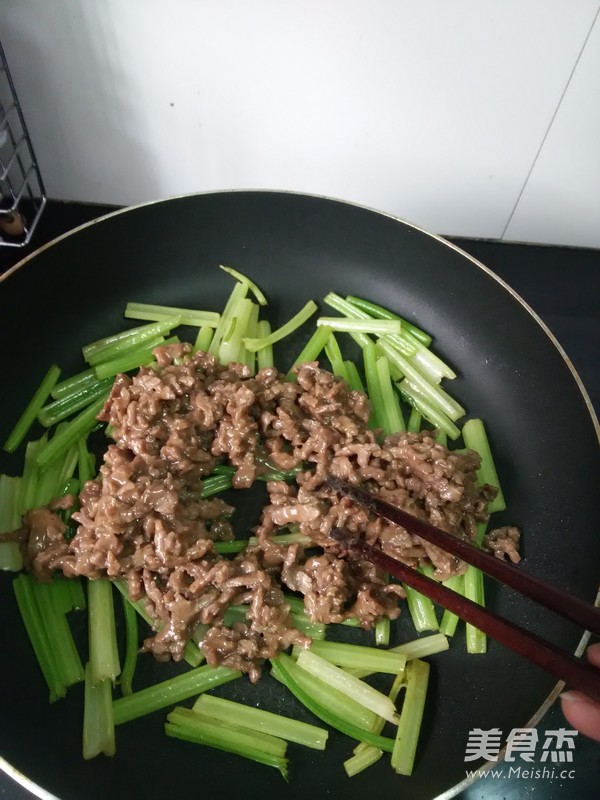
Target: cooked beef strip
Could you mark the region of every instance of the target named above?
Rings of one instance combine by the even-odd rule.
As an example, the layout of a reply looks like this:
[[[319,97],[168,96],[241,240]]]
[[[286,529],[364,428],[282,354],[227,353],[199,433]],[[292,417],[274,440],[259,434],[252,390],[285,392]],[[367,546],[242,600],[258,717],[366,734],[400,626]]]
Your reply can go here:
[[[186,642],[200,623],[209,626],[201,644],[209,664],[222,664],[248,672],[252,680],[259,678],[261,663],[292,644],[309,645],[309,640],[295,629],[281,588],[302,593],[309,618],[328,624],[355,616],[366,629],[383,617],[397,618],[403,590],[399,584],[389,583],[371,563],[347,557],[328,535],[332,527],[344,527],[411,566],[431,564],[440,580],[464,571],[464,565],[438,548],[336,496],[323,482],[329,472],[364,487],[456,536],[471,539],[477,522],[487,520],[486,507],[496,490],[475,485],[479,458],[474,452],[452,453],[437,442],[435,432],[394,434],[381,442],[367,425],[370,413],[368,399],[314,363],[297,368],[297,380],[290,381],[270,367],[253,376],[243,364],[220,366],[208,353],[192,353],[188,343],[155,348],[156,366],[142,367],[134,377],[119,375],[99,418],[109,424],[113,441],[106,450],[98,478],[84,484],[73,519],[79,524],[72,540],[65,540],[65,523],[48,507],[26,513],[20,533],[27,565],[40,580],[48,580],[55,569],[67,575],[126,579],[131,599],[146,597],[156,632],[143,645],[159,659],[182,659]],[[266,486],[269,498],[255,532],[259,543],[231,559],[215,553],[213,541],[232,537],[230,517],[234,509],[220,498],[201,500],[202,481],[221,462],[236,467],[233,484],[236,489],[250,488],[257,476],[273,468],[301,468],[294,485],[270,480]],[[315,543],[308,553],[298,545],[281,546],[273,541],[273,534],[293,523]],[[226,629],[222,617],[230,604],[249,604],[246,620]],[[512,533],[488,539],[491,548],[515,558],[517,541]]]

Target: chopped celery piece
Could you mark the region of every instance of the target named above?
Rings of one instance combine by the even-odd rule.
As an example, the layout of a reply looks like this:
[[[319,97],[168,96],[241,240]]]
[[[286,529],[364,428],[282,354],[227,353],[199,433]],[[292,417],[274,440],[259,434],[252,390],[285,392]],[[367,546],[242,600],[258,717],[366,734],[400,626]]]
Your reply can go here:
[[[176,709],[168,715],[168,721],[165,725],[165,733],[171,737],[211,747],[235,754],[260,763],[277,768],[287,781],[287,759],[281,755],[275,755],[271,752],[267,752],[264,742],[251,734],[237,730],[235,728],[212,724],[207,720],[202,719],[195,715],[196,719],[192,721],[182,713],[189,709]]]
[[[506,509],[506,505],[500,485],[483,420],[478,419],[470,419],[464,425],[462,429],[463,440],[467,448],[474,450],[480,455],[481,464],[477,474],[479,485],[488,484],[498,489],[498,494],[488,505],[487,510],[489,514]]]
[[[325,353],[331,364],[332,372],[335,376],[344,380],[349,385],[349,378],[340,348],[333,332],[325,344]]]
[[[153,362],[153,351],[155,347],[175,343],[180,340],[176,337],[171,337],[163,341],[161,337],[150,342],[144,342],[141,346],[116,357],[116,358],[97,364],[94,368],[95,375],[99,379],[113,377],[120,373],[125,373],[139,368],[142,366],[147,366]]]
[[[357,368],[353,361],[346,360],[344,363],[348,377],[348,382],[352,390],[365,393],[365,388],[364,386]]]
[[[61,584],[47,583],[39,583],[33,580],[31,585],[37,598],[38,605],[46,632],[62,683],[66,688],[84,680],[84,670],[69,627],[64,611],[57,611],[54,595],[62,592]]]
[[[87,760],[102,754],[112,757],[115,753],[115,739],[111,690],[112,686],[111,681],[107,679],[96,685],[92,682],[90,665],[87,663],[85,673],[83,740],[83,757]]]
[[[265,753],[278,757],[284,757],[287,749],[287,741],[270,734],[254,730],[250,731],[247,727],[241,726],[231,721],[226,721],[208,716],[203,712],[182,707],[176,707],[167,715],[167,720],[181,728],[195,730],[208,726],[215,731],[225,732],[229,735],[238,735],[248,743],[260,748]]]
[[[38,455],[43,449],[47,442],[47,434],[42,439],[28,442],[26,447],[24,465],[19,502],[19,512],[21,516],[31,509],[35,507],[36,503],[39,476],[40,472],[36,463]]]
[[[252,303],[250,315],[246,327],[246,335],[252,337],[260,337],[258,324],[259,307],[256,303]],[[253,375],[256,373],[257,354],[247,350],[243,343],[240,347],[239,361],[247,365]]]
[[[38,421],[45,427],[49,427],[70,416],[88,405],[100,397],[107,398],[113,382],[112,378],[102,380],[96,381],[89,384],[79,392],[65,396],[48,404],[41,409],[38,415]]]
[[[295,380],[294,368],[306,363],[317,361],[328,340],[331,335],[331,330],[324,328],[317,328],[313,333],[304,348],[294,362],[287,375],[288,380]]]
[[[460,431],[453,421],[437,406],[432,403],[419,389],[406,380],[403,380],[397,384],[405,401],[418,410],[422,415],[426,419],[430,422],[437,428],[446,433],[452,440],[456,440],[460,435]]]
[[[388,357],[389,361],[397,367],[409,383],[413,386],[434,406],[444,412],[453,422],[465,415],[465,409],[437,384],[429,381],[397,350],[383,338],[377,341],[377,346],[382,353]]]
[[[404,432],[406,428],[404,421],[397,394],[392,385],[388,360],[384,355],[376,360],[376,369],[382,403],[380,413],[382,420],[382,427],[386,436],[395,433]]]
[[[208,665],[203,665],[170,679],[138,691],[128,696],[117,699],[113,703],[115,725],[122,724],[155,711],[178,703],[193,696],[226,683],[241,676],[241,672],[224,667],[212,667]]]
[[[10,533],[18,527],[18,508],[20,492],[20,478],[2,474],[0,478],[0,533]],[[23,564],[23,560],[19,545],[16,541],[0,542],[0,569],[10,571],[21,571]]]
[[[377,359],[376,345],[370,342],[363,350],[364,368],[366,379],[368,396],[370,401],[372,410],[370,424],[375,428],[383,429],[384,423],[383,395],[382,395],[376,363]]]
[[[202,484],[202,488],[200,492],[200,496],[202,499],[206,499],[214,495],[231,488],[232,486],[232,478],[228,475],[211,475],[204,480]]]
[[[311,696],[318,705],[324,706],[335,715],[344,719],[351,724],[361,729],[371,730],[378,718],[376,714],[309,673],[297,667],[295,660],[281,652],[276,659],[271,661],[272,669],[271,675],[281,682],[285,683],[278,668],[283,666],[292,671],[295,680],[299,686],[306,694]]]
[[[92,467],[92,457],[87,448],[86,439],[82,437],[77,441],[78,453],[78,475],[80,484],[82,488],[86,482],[94,478],[94,471]]]
[[[406,594],[406,598],[410,614],[415,628],[419,633],[428,630],[439,630],[439,625],[434,606],[431,600],[406,584],[402,584]]]
[[[188,325],[195,327],[209,327],[214,329],[218,323],[220,318],[219,314],[215,312],[184,308],[129,302],[125,308],[124,317],[141,320],[155,320],[159,321],[171,317],[178,318],[179,324]]]
[[[209,326],[205,325],[200,328],[193,349],[194,353],[199,351],[208,352],[214,333],[214,329]]]
[[[102,397],[83,410],[49,441],[39,452],[36,458],[37,466],[44,469],[66,452],[79,438],[88,434],[97,422],[96,418],[104,405]]]
[[[412,775],[417,744],[421,726],[429,677],[429,664],[417,659],[408,663],[406,671],[406,690],[391,760],[392,767],[398,774]]]
[[[240,361],[240,352],[244,339],[248,322],[251,316],[253,305],[249,299],[245,298],[240,300],[232,310],[230,330],[226,331],[219,348],[218,359],[222,364],[226,364]]]
[[[82,353],[84,358],[90,366],[94,367],[102,363],[122,357],[145,346],[149,346],[155,341],[168,334],[182,322],[178,316],[171,316],[160,321],[136,328],[130,329],[98,341],[84,347]]]
[[[139,648],[137,615],[135,609],[124,595],[121,595],[125,627],[125,655],[120,682],[121,691],[124,696],[133,694],[132,683],[136,668]]]
[[[350,777],[362,771],[378,761],[382,754],[382,751],[363,742],[362,742],[354,748],[354,755],[344,763],[344,767],[347,773]],[[405,686],[406,679],[404,671],[396,676],[388,695],[391,701],[396,704],[397,698],[401,688]],[[378,734],[383,730],[385,722],[382,718],[378,718],[372,732]]]
[[[482,571],[473,566],[469,565],[464,575],[464,596],[468,599],[482,606],[485,606],[485,594],[484,577]],[[487,638],[486,634],[475,627],[471,623],[466,623],[466,647],[468,653],[477,654],[482,654],[486,652],[487,648]],[[477,546],[481,546],[487,525],[484,523],[477,524],[477,533],[473,543]]]
[[[33,586],[33,579],[28,575],[22,574],[13,580],[13,587],[18,608],[39,665],[50,692],[50,703],[65,696],[66,688],[61,679],[60,671],[56,662],[55,653],[46,631],[36,595]]]
[[[418,409],[413,406],[411,406],[410,416],[407,425],[407,431],[414,433],[421,431],[421,425],[422,417],[421,413]]]
[[[357,308],[362,310],[374,318],[400,320],[403,328],[411,333],[417,339],[427,346],[432,343],[432,337],[424,331],[398,316],[383,307],[358,297],[352,296],[347,296],[346,300]]]
[[[440,632],[448,636],[454,635],[459,618],[459,617],[446,609],[443,614],[442,619],[439,626]],[[455,575],[443,582],[444,586],[460,594],[464,594],[464,575]]]
[[[244,338],[243,341],[247,349],[254,352],[266,346],[272,345],[289,335],[296,330],[314,314],[318,309],[316,303],[311,300],[306,303],[302,309],[282,326],[274,331],[266,337],[262,338]]]
[[[404,670],[406,662],[406,656],[402,654],[366,646],[325,641],[316,641],[311,644],[310,652],[337,666],[352,669],[365,669],[371,673],[376,672],[396,675]],[[294,654],[299,656],[305,649],[295,646],[293,650]]]
[[[301,703],[325,723],[356,740],[365,742],[388,752],[393,752],[393,740],[373,733],[369,730],[362,729],[350,723],[346,716],[341,717],[332,711],[331,703],[327,701],[322,705],[315,699],[313,695],[306,692],[297,680],[297,675],[303,671],[290,659],[282,663],[281,655],[276,659],[272,659],[271,664],[276,666],[279,678]]]
[[[341,332],[358,332],[379,335],[391,334],[400,332],[401,326],[399,321],[389,320],[361,319],[338,317],[320,317],[317,321],[317,326],[327,327],[334,331]]]
[[[324,750],[327,742],[328,732],[324,729],[271,712],[207,694],[203,694],[198,699],[192,709],[221,721],[264,733],[318,750]]]
[[[412,661],[416,658],[425,658],[442,652],[450,647],[448,640],[442,633],[433,633],[429,636],[423,636],[419,639],[414,639],[410,642],[406,642],[390,648],[387,653],[401,653],[406,656],[406,661]],[[367,678],[374,673],[372,670],[360,669],[347,670],[358,678]]]
[[[244,274],[233,268],[222,265],[219,265],[221,269],[228,273],[238,281],[247,287],[254,295],[260,306],[264,306],[267,305],[267,300],[264,294],[256,284]]]
[[[358,309],[338,295],[331,292],[324,297],[323,302],[344,316],[355,319],[369,320],[370,316],[364,312]],[[362,349],[372,341],[367,334],[357,331],[349,331],[349,334]]]
[[[36,391],[4,443],[3,448],[8,453],[13,453],[23,440],[40,412],[57,381],[60,374],[60,368],[56,365],[52,365],[49,369]]]
[[[89,645],[90,653],[90,680],[94,686],[109,678],[114,684],[121,670],[120,666],[117,646],[112,587],[112,582],[106,579],[88,580]]]
[[[397,717],[394,706],[387,697],[367,684],[311,652],[305,650],[300,653],[297,662],[298,667],[303,669],[372,711],[376,714],[393,723],[397,723]]]
[[[383,755],[383,751],[377,748],[368,745],[365,749],[357,753],[345,761],[343,765],[348,777],[353,777],[379,761]]]
[[[258,370],[268,368],[272,368],[274,365],[273,350],[272,345],[267,345],[256,352],[258,366]],[[272,332],[270,323],[266,320],[260,320],[257,325],[257,338],[268,339]]]
[[[375,629],[375,641],[377,646],[388,646],[390,638],[390,621],[389,617],[383,617],[376,622]]]
[[[96,378],[93,369],[90,368],[67,378],[60,382],[56,383],[50,393],[53,398],[57,400],[66,396],[77,393],[96,381]]]
[[[223,338],[228,332],[231,326],[232,316],[232,312],[239,302],[246,297],[248,289],[247,285],[238,281],[231,292],[213,336],[208,352],[216,358],[218,357],[220,346]]]
[[[248,540],[234,540],[230,541],[213,542],[213,547],[214,551],[220,554],[234,554],[243,551],[248,545]]]

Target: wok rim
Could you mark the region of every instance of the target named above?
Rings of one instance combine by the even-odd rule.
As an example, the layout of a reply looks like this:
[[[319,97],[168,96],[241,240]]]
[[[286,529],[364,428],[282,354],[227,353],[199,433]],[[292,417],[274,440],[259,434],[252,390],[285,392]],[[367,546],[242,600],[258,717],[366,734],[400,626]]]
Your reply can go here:
[[[99,217],[69,230],[41,246],[0,275],[0,285],[30,261],[65,239],[86,229],[119,215],[159,204],[189,198],[213,195],[255,193],[277,195],[289,195],[341,204],[373,213],[399,223],[431,238],[454,251],[491,277],[504,290],[510,294],[533,319],[550,340],[569,369],[582,396],[600,444],[600,422],[583,381],[568,355],[548,326],[532,307],[508,283],[482,262],[449,240],[395,214],[363,204],[333,196],[289,190],[256,188],[209,190],[202,192],[194,192],[170,196],[118,208]],[[33,781],[9,762],[0,753],[0,768],[10,777],[40,800],[61,800]],[[466,778],[430,800],[451,800],[481,779],[483,775],[503,761],[505,748],[500,751],[498,761],[488,761],[477,770],[475,775]],[[524,727],[536,727],[561,693],[565,685],[564,681],[558,681]],[[583,655],[591,633],[585,630],[574,653],[577,658]],[[600,584],[593,605],[600,607]]]

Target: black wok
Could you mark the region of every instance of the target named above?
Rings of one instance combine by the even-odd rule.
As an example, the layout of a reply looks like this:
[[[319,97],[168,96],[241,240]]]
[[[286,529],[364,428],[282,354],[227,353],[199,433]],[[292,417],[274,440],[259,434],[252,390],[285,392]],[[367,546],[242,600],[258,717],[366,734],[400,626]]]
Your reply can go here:
[[[232,283],[216,266],[225,262],[250,275],[268,293],[271,322],[280,324],[310,298],[319,301],[329,290],[365,296],[415,321],[434,336],[434,349],[460,373],[452,389],[471,415],[485,418],[509,508],[495,522],[515,524],[523,530],[524,569],[593,601],[598,586],[600,497],[596,482],[600,464],[597,427],[586,396],[570,364],[542,324],[513,291],[480,264],[445,241],[387,215],[342,202],[288,193],[247,191],[205,194],[168,200],[118,212],[58,239],[23,262],[0,285],[3,356],[3,406],[0,435],[2,441],[50,363],[59,362],[65,376],[81,369],[80,345],[127,326],[121,314],[128,300],[220,310]],[[61,798],[190,797],[190,793],[225,798],[282,793],[288,798],[361,797],[375,789],[421,800],[439,795],[465,779],[465,746],[470,728],[510,730],[538,720],[555,685],[549,676],[492,642],[486,656],[466,655],[460,628],[449,651],[432,658],[432,683],[413,777],[396,777],[386,759],[354,779],[347,779],[341,765],[353,746],[344,736],[334,735],[324,755],[292,747],[289,785],[268,768],[163,736],[163,711],[117,729],[117,756],[85,763],[81,757],[82,690],[75,686],[64,700],[49,706],[47,692],[15,608],[9,575],[0,575],[3,645],[0,673],[2,691],[0,755],[41,787]],[[488,587],[489,606],[573,652],[581,641],[582,631],[503,588]],[[254,688],[245,681],[222,687],[220,694],[311,719],[268,675]],[[181,666],[160,664],[141,656],[135,683],[140,687],[182,670]],[[285,369],[308,336],[305,328],[275,351],[277,362]],[[415,636],[406,612],[394,629],[394,642]],[[257,501],[240,509],[237,520],[253,525]],[[15,473],[22,464],[3,455],[0,470]],[[85,618],[74,614],[74,626],[84,642]]]

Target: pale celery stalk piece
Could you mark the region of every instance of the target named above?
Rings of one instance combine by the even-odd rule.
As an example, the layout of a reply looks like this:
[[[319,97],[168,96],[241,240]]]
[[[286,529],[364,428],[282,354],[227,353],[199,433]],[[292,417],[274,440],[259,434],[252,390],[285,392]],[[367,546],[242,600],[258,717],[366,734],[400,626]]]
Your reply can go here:
[[[96,685],[92,683],[90,666],[88,662],[85,671],[84,707],[83,736],[83,758],[87,760],[102,754],[112,757],[115,753],[115,739],[112,700],[111,692],[112,686],[111,681],[107,679]]]
[[[57,382],[60,375],[60,368],[56,365],[52,365],[47,372],[12,430],[3,445],[4,450],[10,453],[14,452],[24,439]]]
[[[326,683],[393,724],[397,724],[398,719],[394,705],[385,695],[331,663],[309,651],[303,651],[296,662],[298,666]]]
[[[412,774],[417,746],[425,704],[430,668],[427,662],[417,659],[410,662],[406,671],[406,690],[394,747],[391,758],[392,768],[399,774],[408,775]]]
[[[296,330],[314,314],[319,309],[314,301],[309,300],[298,313],[291,318],[283,325],[264,338],[244,338],[243,342],[248,350],[255,352],[264,347],[274,344],[289,335]]]
[[[401,325],[400,321],[391,320],[361,319],[341,317],[319,317],[316,322],[318,327],[327,327],[334,331],[341,332],[358,332],[379,335],[399,333],[401,329]]]
[[[272,368],[274,364],[273,352],[272,345],[268,345],[257,351],[258,370],[266,368]],[[271,335],[272,331],[270,323],[268,320],[259,320],[257,327],[257,338],[267,338]]]
[[[232,723],[243,728],[269,734],[276,737],[315,749],[324,751],[329,733],[325,729],[271,712],[207,694],[202,694],[193,705],[193,710],[226,723]]]
[[[90,682],[95,686],[106,680],[110,680],[114,683],[121,671],[117,646],[112,582],[106,579],[88,580],[88,598],[90,666]]]
[[[384,753],[380,749],[368,744],[361,742],[354,749],[354,754],[351,758],[344,762],[344,767],[349,777],[354,776],[378,761]],[[402,672],[396,676],[389,693],[389,698],[395,705],[400,691],[406,684],[406,673]],[[372,732],[379,735],[382,732],[385,722],[382,718],[378,718],[373,727]]]
[[[142,320],[153,320],[158,322],[170,317],[178,317],[181,325],[189,325],[193,327],[200,327],[207,326],[214,329],[217,325],[220,318],[220,314],[216,312],[184,308],[129,302],[126,307],[124,315],[127,318]]]
[[[14,510],[17,506],[20,489],[20,478],[2,474],[0,478],[0,533],[7,533],[13,531],[19,525],[13,525],[15,515]],[[0,570],[19,572],[23,566],[23,559],[18,543],[9,541],[0,543]]]
[[[399,653],[404,654],[408,662],[415,659],[421,659],[445,651],[449,649],[449,642],[447,636],[442,633],[435,633],[402,644],[391,648],[386,652]],[[354,669],[347,671],[359,678],[364,678],[374,674],[372,671]]]
[[[370,671],[396,675],[404,670],[406,663],[406,656],[403,654],[361,645],[349,644],[327,641],[316,641],[311,644],[310,652],[339,667],[354,669],[365,669]],[[293,655],[299,658],[304,649],[295,644],[293,651]]]
[[[228,273],[238,281],[247,287],[254,295],[260,306],[264,306],[267,305],[267,299],[262,291],[252,280],[242,273],[233,268],[222,265],[219,265],[221,269]]]

